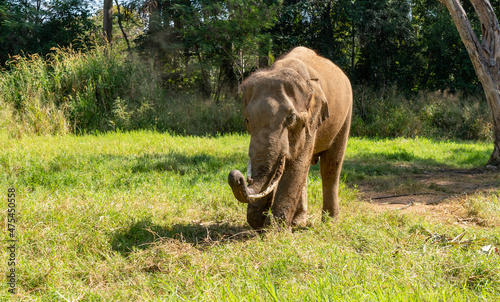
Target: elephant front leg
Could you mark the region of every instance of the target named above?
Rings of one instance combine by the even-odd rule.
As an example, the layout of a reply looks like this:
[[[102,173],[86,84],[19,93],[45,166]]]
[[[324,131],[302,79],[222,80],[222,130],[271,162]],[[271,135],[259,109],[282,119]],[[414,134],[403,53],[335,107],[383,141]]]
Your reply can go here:
[[[292,225],[295,226],[305,226],[307,221],[307,180],[302,191],[301,197],[298,203],[296,212],[292,221]]]
[[[302,160],[304,161],[287,162],[288,165],[284,173],[278,186],[274,200],[271,208],[274,219],[279,223],[285,223],[286,227],[290,227],[296,217],[298,222],[306,221],[307,215],[307,195],[306,182],[309,169],[309,164],[310,160]]]
[[[268,212],[271,206],[274,195],[274,193],[272,193],[265,197],[264,197],[253,203],[249,203],[247,207],[247,221],[253,229],[259,229],[263,228],[265,223]]]

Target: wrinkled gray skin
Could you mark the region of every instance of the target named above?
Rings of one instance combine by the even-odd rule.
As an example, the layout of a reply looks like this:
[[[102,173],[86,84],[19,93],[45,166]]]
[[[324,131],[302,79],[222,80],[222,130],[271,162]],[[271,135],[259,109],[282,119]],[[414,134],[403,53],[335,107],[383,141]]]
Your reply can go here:
[[[242,84],[245,121],[251,136],[249,148],[249,168],[247,172],[248,187],[242,173],[236,169],[230,172],[228,181],[238,202],[248,203],[247,220],[252,227],[258,229],[270,223],[267,213],[271,210],[273,218],[288,225],[305,225],[307,218],[307,177],[310,165],[315,164],[321,159],[320,166],[323,188],[323,212],[335,218],[339,216],[338,186],[340,174],[349,133],[352,110],[352,92],[350,82],[343,72],[329,60],[319,56],[312,50],[302,47],[297,47],[272,65],[270,69],[258,71],[249,76]]]

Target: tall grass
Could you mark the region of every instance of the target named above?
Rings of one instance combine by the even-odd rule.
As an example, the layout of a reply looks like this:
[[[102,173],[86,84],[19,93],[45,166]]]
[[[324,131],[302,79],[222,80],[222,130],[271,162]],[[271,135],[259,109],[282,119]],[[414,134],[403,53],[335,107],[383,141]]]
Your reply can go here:
[[[0,94],[4,108],[11,112],[11,135],[20,136],[26,133],[43,134],[47,133],[60,134],[70,131],[77,132],[84,132],[96,130],[112,130],[123,125],[120,114],[114,113],[121,104],[120,95],[127,100],[127,113],[135,116],[134,123],[138,126],[146,126],[143,121],[151,115],[147,113],[150,103],[161,94],[156,78],[143,64],[136,63],[134,58],[115,50],[98,47],[91,51],[84,53],[70,49],[54,49],[54,53],[45,59],[38,56],[17,57],[9,63],[9,71],[3,72],[0,78]],[[53,129],[35,126],[36,124],[55,123],[58,119],[66,126]],[[24,127],[14,127],[19,123],[28,125]],[[39,112],[54,112],[54,114],[39,114]]]
[[[124,52],[113,48],[97,47],[84,53],[70,49],[54,49],[54,53],[44,59],[38,56],[16,57],[9,63],[9,70],[0,73],[0,109],[7,122],[3,124],[8,128],[11,136],[19,137],[28,134],[47,134],[86,133],[96,131],[151,129],[189,134],[213,134],[225,132],[243,131],[243,121],[236,101],[229,100],[221,104],[216,104],[201,98],[196,94],[179,93],[166,91],[162,86],[161,80],[151,62],[134,53]]]

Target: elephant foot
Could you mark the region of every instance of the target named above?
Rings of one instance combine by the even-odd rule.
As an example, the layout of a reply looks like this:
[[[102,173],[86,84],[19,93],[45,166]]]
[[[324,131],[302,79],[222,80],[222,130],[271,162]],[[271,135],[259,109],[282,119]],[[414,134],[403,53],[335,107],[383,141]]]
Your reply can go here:
[[[307,214],[306,212],[302,212],[294,217],[292,221],[292,225],[295,227],[305,227],[307,223]]]
[[[259,217],[258,219],[248,218],[247,219],[248,224],[254,229],[257,230],[262,229],[265,225],[265,218],[263,217]]]
[[[329,222],[333,222],[337,221],[339,217],[339,213],[338,212],[333,214],[329,211],[322,210],[322,222],[325,223]]]

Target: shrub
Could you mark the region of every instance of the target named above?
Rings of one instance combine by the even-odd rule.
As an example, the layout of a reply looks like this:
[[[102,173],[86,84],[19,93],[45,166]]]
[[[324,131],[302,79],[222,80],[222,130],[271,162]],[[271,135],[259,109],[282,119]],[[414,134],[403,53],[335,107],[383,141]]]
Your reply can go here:
[[[98,47],[85,53],[69,49],[54,49],[55,52],[45,59],[38,56],[16,57],[11,61],[9,71],[4,71],[0,76],[0,95],[4,108],[10,108],[12,125],[22,121],[27,124],[23,131],[36,134],[60,132],[56,126],[53,130],[41,130],[35,125],[42,119],[39,113],[47,112],[45,119],[47,123],[57,123],[56,119],[64,119],[71,131],[79,132],[103,131],[117,129],[116,125],[125,128],[137,128],[145,126],[144,120],[151,116],[149,103],[161,96],[161,86],[151,68],[139,61],[136,56],[111,49]],[[129,114],[141,123],[123,123],[123,103],[125,103]],[[10,127],[11,134],[19,137],[19,127]]]
[[[380,137],[414,137],[418,136],[448,139],[455,138],[469,140],[484,140],[491,139],[491,131],[492,127],[489,110],[483,97],[470,96],[466,97],[460,94],[451,94],[447,92],[422,92],[412,97],[407,97],[397,92],[397,88],[390,88],[374,91],[365,87],[354,87],[354,114],[351,133],[357,136]]]

